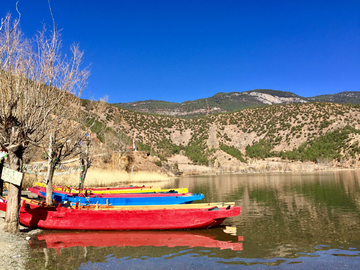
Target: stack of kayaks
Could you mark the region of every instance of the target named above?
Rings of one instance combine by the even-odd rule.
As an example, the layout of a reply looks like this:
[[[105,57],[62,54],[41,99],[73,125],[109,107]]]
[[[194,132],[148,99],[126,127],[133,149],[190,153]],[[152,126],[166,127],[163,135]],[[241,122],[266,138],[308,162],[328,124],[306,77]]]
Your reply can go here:
[[[20,222],[26,226],[46,229],[81,230],[159,230],[192,229],[210,228],[219,225],[228,217],[240,215],[241,207],[236,207],[234,203],[205,203],[199,204],[190,202],[203,199],[205,195],[189,193],[187,189],[164,189],[148,188],[143,187],[96,188],[79,191],[71,188],[53,187],[53,205],[46,205],[45,203],[24,199],[20,211]],[[27,189],[42,197],[46,197],[46,188],[40,185]],[[0,210],[6,210],[6,202],[0,199]]]
[[[85,193],[73,193],[61,191],[53,191],[53,199],[57,202],[63,202],[68,201],[72,203],[79,203],[82,205],[96,204],[107,205],[156,205],[179,204],[190,203],[196,200],[201,200],[204,198],[204,194],[181,193],[163,190],[165,192],[155,193],[157,192],[133,193],[135,192],[127,193],[122,192],[120,193],[93,193],[89,192]],[[46,189],[39,187],[34,187],[32,188],[28,188],[29,191],[42,197],[46,198]],[[188,191],[185,188],[184,191]]]
[[[24,199],[20,210],[20,222],[24,225],[30,227],[46,229],[71,230],[163,230],[186,229],[197,229],[210,228],[219,225],[228,217],[236,216],[240,215],[240,207],[236,207],[234,203],[214,203],[192,204],[168,205],[117,206],[95,205],[79,205],[64,207],[60,203],[56,206],[48,206],[43,203],[31,201]],[[6,211],[6,202],[0,201],[0,210]]]

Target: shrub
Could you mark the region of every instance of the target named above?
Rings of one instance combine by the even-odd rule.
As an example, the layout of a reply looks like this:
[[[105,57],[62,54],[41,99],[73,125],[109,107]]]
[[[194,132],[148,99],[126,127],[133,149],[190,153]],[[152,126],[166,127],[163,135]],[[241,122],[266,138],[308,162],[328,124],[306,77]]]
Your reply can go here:
[[[246,162],[246,161],[243,157],[241,151],[240,151],[234,147],[223,144],[220,144],[220,149],[230,155],[234,157],[242,162]]]

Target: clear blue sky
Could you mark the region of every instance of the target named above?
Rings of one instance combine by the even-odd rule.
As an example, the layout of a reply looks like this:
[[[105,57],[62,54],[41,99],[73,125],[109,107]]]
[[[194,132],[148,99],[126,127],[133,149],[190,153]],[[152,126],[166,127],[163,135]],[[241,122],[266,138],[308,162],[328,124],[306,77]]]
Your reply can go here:
[[[109,103],[128,102],[151,99],[178,102],[208,97],[220,92],[244,91],[262,88],[289,91],[304,97],[317,95],[360,90],[360,1],[332,0],[293,1],[289,0],[260,1],[224,0],[116,0],[51,0],[52,9],[58,28],[62,29],[64,51],[74,42],[79,43],[81,49],[85,51],[84,65],[91,64],[91,75],[83,98],[98,99],[105,95],[109,96]],[[33,37],[37,30],[41,29],[43,22],[52,25],[47,0],[19,0],[18,8],[22,14],[21,27],[27,37]],[[0,17],[4,17],[7,11],[16,16],[15,6],[16,0],[0,0]]]

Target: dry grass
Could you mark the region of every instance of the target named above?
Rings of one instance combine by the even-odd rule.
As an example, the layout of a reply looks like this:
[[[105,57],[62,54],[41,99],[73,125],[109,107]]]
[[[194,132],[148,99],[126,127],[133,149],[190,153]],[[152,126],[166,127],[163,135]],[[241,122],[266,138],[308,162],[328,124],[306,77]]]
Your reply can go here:
[[[170,178],[166,175],[154,172],[140,172],[128,173],[123,171],[113,170],[104,170],[97,168],[89,168],[86,178],[85,183],[85,187],[112,187],[122,185],[129,185],[138,183],[142,183],[157,182],[168,180]],[[53,181],[55,185],[68,186],[79,186],[79,173],[72,173],[74,174],[69,174],[54,176]],[[28,173],[25,177],[23,186],[24,188],[33,186],[35,182],[43,182],[44,176],[37,176],[30,174],[29,176]]]

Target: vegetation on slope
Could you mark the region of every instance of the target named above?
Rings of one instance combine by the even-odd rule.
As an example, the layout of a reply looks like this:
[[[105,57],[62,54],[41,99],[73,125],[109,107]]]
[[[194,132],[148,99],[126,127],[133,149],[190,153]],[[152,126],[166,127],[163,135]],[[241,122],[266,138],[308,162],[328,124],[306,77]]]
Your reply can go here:
[[[354,134],[359,134],[360,136],[360,131],[350,126],[345,127],[328,133],[323,136],[314,139],[308,142],[303,143],[301,146],[291,151],[276,153],[274,154],[285,159],[293,160],[310,161],[316,162],[320,159],[336,160],[340,162],[342,158],[347,159],[351,157],[354,158],[360,154],[359,141],[351,142],[350,136]]]
[[[246,162],[247,158],[263,159],[269,157],[279,157],[290,160],[315,161],[322,158],[334,159],[338,161],[343,160],[358,159],[360,155],[356,137],[360,135],[357,128],[360,127],[360,109],[358,105],[328,103],[320,102],[297,104],[275,105],[258,108],[248,108],[231,113],[224,113],[189,119],[182,119],[174,117],[135,112],[108,105],[103,108],[101,112],[96,104],[84,102],[85,106],[97,116],[93,131],[104,138],[106,145],[119,138],[120,132],[130,146],[134,137],[139,150],[149,151],[153,155],[159,156],[162,161],[175,154],[183,153],[187,156],[196,164],[203,165],[214,164],[215,158],[213,154],[216,150],[220,150],[236,158],[242,162]]]
[[[236,158],[242,162],[246,162],[246,161],[243,157],[241,151],[240,151],[234,147],[233,146],[229,146],[224,144],[220,144],[219,148],[223,151]]]

